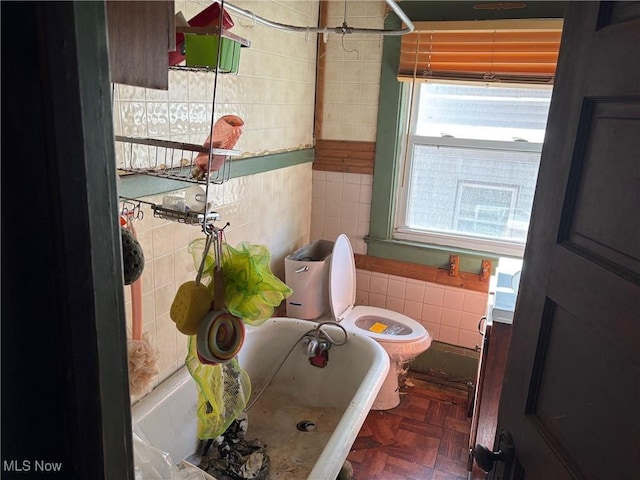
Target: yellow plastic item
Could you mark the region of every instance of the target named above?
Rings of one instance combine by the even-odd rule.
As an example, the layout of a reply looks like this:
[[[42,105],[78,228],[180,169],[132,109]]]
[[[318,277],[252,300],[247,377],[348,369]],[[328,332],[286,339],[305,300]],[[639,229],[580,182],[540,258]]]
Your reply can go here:
[[[204,285],[195,281],[188,281],[180,286],[175,296],[170,309],[170,317],[176,324],[177,329],[182,333],[186,335],[196,335],[199,323],[211,309],[211,304],[213,299],[210,290]]]
[[[387,325],[377,322],[376,322],[368,329],[372,332],[377,333],[383,333],[388,327]]]

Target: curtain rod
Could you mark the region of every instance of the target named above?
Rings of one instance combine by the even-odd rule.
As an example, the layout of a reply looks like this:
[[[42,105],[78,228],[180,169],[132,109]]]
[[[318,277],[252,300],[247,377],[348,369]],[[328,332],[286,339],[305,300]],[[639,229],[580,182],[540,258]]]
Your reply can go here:
[[[332,27],[304,27],[274,22],[259,16],[252,12],[241,8],[226,2],[222,2],[222,5],[229,10],[250,19],[255,23],[259,23],[269,27],[281,30],[305,33],[309,33],[326,34],[330,33],[347,34],[372,34],[386,36],[400,36],[410,33],[414,30],[414,26],[412,22],[398,5],[395,0],[384,0],[387,4],[406,26],[405,28],[398,30],[372,29],[366,28],[356,28],[348,26],[345,21],[342,26]]]

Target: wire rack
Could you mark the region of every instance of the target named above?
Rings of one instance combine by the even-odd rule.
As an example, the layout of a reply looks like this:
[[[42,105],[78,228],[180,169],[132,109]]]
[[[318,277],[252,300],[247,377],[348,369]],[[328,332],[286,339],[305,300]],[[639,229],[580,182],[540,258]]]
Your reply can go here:
[[[116,135],[116,155],[119,172],[148,175],[204,185],[204,198],[210,199],[210,184],[221,184],[230,179],[231,158],[241,154],[240,150],[220,149],[221,142],[202,145],[154,138],[143,138],[120,135]],[[236,73],[240,54],[236,44],[246,48],[250,46],[250,41],[218,27],[181,27],[176,27],[176,33],[217,36],[219,40],[215,44],[215,60],[211,64],[216,66],[191,66],[181,65],[169,66],[170,69],[192,72],[213,72],[213,85],[212,108],[209,138],[214,138],[214,117],[216,113],[216,100],[218,88],[218,73]],[[120,197],[122,200],[138,206],[142,203],[150,204],[154,217],[191,225],[201,224],[204,230],[221,216],[216,212],[210,212],[208,201],[206,211],[202,213],[175,210],[152,203]],[[230,62],[234,67],[233,72],[221,68],[222,52],[222,37],[231,40],[234,46],[232,58],[225,56],[226,65]],[[223,25],[224,0],[221,3],[219,25]]]
[[[240,151],[205,147],[201,145],[156,139],[128,137],[117,135],[115,139],[117,143],[117,152],[120,162],[119,170],[130,173],[143,174],[202,184],[211,183],[221,184],[229,179],[231,157],[240,155]]]
[[[165,208],[151,203],[151,207],[153,211],[154,217],[186,224],[189,225],[208,225],[216,221],[220,220],[220,214],[216,212],[209,212],[205,214],[192,212],[193,211],[181,212]]]
[[[121,196],[120,201],[121,205],[120,210],[121,215],[130,217],[136,220],[141,220],[145,217],[141,205],[145,204],[150,206],[154,217],[177,222],[189,225],[206,225],[211,224],[216,221],[220,220],[220,214],[216,212],[199,213],[192,211],[178,211],[166,208],[151,202],[138,199],[134,199]]]

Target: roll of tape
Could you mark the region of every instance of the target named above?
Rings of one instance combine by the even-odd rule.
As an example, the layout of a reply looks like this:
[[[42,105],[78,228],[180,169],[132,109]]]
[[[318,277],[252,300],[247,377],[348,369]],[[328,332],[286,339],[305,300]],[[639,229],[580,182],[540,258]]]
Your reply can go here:
[[[221,363],[226,363],[236,356],[244,342],[245,334],[244,322],[226,311],[214,311],[201,322],[197,335],[197,349],[199,354],[205,359],[210,362]]]

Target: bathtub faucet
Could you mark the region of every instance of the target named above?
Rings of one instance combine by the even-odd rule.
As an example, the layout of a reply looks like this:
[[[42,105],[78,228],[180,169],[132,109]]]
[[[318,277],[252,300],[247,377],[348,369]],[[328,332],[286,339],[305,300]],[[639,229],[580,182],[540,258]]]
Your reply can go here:
[[[339,323],[332,321],[320,322],[317,327],[306,333],[302,339],[302,344],[311,364],[321,368],[325,367],[328,361],[328,350],[333,346],[343,346],[347,341],[348,335],[345,329]],[[339,328],[342,332],[345,338],[340,341],[336,340],[328,331],[328,325]]]

